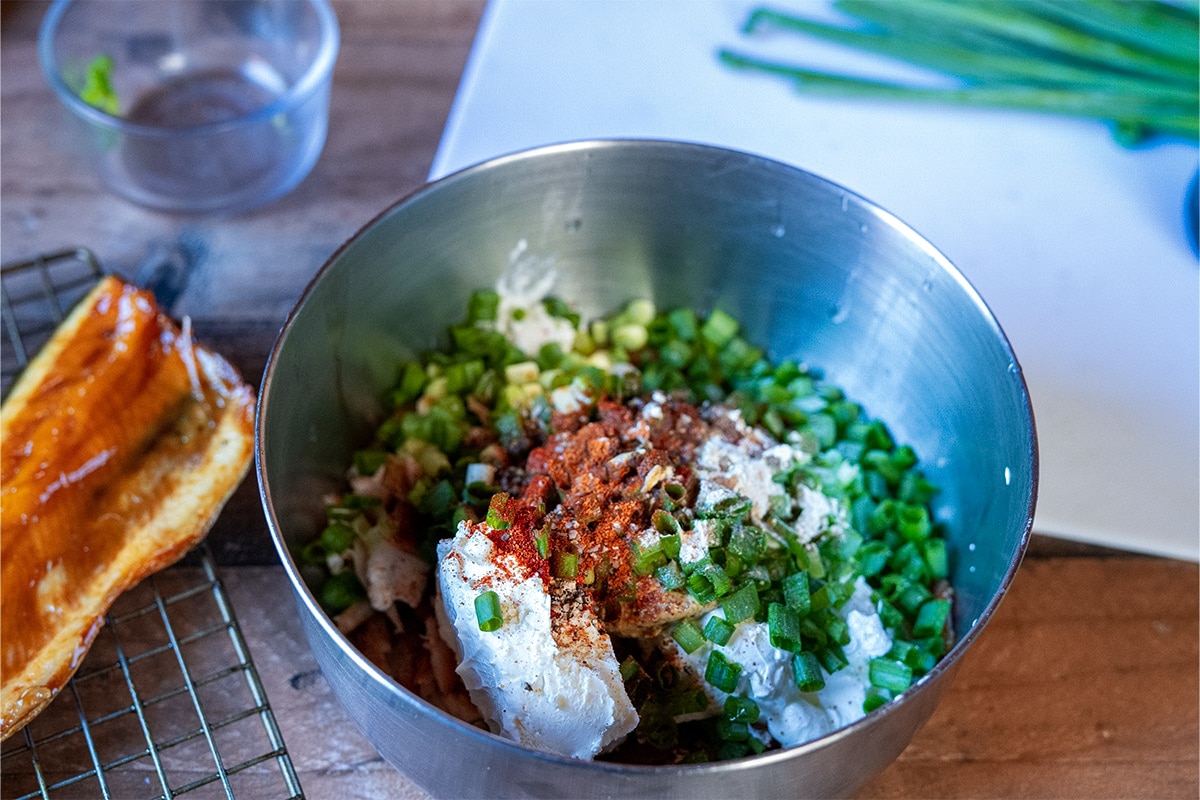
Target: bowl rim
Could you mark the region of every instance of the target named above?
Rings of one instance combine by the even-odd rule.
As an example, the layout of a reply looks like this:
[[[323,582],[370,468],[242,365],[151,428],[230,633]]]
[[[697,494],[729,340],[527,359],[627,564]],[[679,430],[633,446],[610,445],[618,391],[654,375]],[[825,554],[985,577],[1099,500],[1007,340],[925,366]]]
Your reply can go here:
[[[37,44],[38,58],[43,74],[53,90],[65,106],[82,119],[106,129],[147,138],[181,138],[210,136],[265,122],[298,106],[332,76],[340,45],[340,31],[337,19],[329,0],[302,0],[316,13],[319,32],[319,43],[314,57],[299,79],[265,106],[233,119],[180,128],[175,128],[132,122],[118,115],[113,115],[85,102],[68,86],[63,78],[55,52],[55,40],[59,25],[71,6],[89,0],[53,0],[40,25]]]
[[[700,142],[660,138],[610,137],[572,140],[524,148],[479,161],[421,185],[388,205],[345,240],[315,272],[286,318],[266,361],[257,399],[255,415],[255,470],[268,529],[294,592],[327,636],[371,678],[411,705],[468,736],[509,751],[512,755],[550,762],[556,765],[627,776],[637,775],[726,772],[800,757],[879,723],[945,677],[949,678],[972,643],[979,637],[1005,597],[1025,557],[1033,527],[1039,480],[1039,451],[1033,405],[1021,365],[995,315],[967,278],[946,256],[916,230],[883,207],[844,186],[798,166],[752,152]],[[265,467],[266,456],[263,432],[268,412],[267,402],[279,356],[293,323],[332,265],[367,232],[399,209],[446,185],[518,161],[578,150],[587,151],[602,148],[654,148],[683,149],[747,159],[793,171],[842,193],[885,219],[954,279],[983,317],[1011,362],[1027,427],[1023,433],[1028,437],[1030,489],[1025,505],[1025,517],[1015,551],[995,591],[966,633],[961,635],[930,672],[918,679],[905,692],[858,720],[804,743],[729,760],[694,764],[652,765],[577,759],[531,748],[470,724],[420,698],[366,658],[336,626],[308,588],[290,552],[275,514]]]

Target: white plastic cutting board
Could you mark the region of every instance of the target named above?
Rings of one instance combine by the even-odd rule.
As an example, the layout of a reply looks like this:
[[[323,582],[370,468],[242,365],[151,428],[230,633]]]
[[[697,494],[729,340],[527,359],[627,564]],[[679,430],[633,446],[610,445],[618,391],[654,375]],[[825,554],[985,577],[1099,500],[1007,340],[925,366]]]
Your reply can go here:
[[[430,175],[435,178],[493,156],[536,145],[597,137],[673,138],[717,144],[765,155],[812,171],[871,199],[913,226],[952,259],[988,302],[1019,356],[1033,399],[1040,441],[1041,479],[1035,530],[1067,538],[1195,560],[1200,557],[1200,273],[1184,235],[1183,204],[1187,184],[1197,170],[1197,146],[1176,141],[1128,151],[1115,144],[1101,123],[1022,113],[805,98],[779,79],[726,69],[714,57],[720,45],[831,69],[861,69],[872,75],[929,79],[926,74],[786,34],[747,38],[738,31],[754,3],[731,0],[493,0],[487,9]],[[779,0],[791,8],[828,15],[823,1]]]

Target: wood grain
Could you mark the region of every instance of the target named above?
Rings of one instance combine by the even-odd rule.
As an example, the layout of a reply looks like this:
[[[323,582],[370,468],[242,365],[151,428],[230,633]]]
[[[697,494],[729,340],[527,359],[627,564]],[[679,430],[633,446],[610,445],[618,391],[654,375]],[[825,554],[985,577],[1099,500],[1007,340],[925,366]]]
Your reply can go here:
[[[1195,564],[1145,557],[1032,559],[1025,563],[992,621],[965,657],[941,705],[898,760],[859,792],[858,798],[1195,798],[1200,789],[1197,766],[1200,644],[1200,569]],[[224,578],[306,790],[314,797],[424,797],[421,791],[384,763],[347,719],[315,665],[288,602],[263,603],[263,597],[283,597],[288,591],[280,569],[227,567]]]
[[[1195,564],[1137,557],[1027,559],[993,620],[967,656],[939,709],[896,763],[862,791],[861,797],[1078,797],[1082,798],[1195,797],[1197,792],[1198,707],[1198,570]]]
[[[485,4],[482,0],[335,0],[343,42],[334,77],[329,138],[311,175],[292,193],[259,211],[227,219],[184,218],[146,211],[102,190],[66,116],[37,68],[35,39],[46,2],[5,0],[0,5],[0,258],[5,262],[76,244],[92,248],[108,268],[133,278],[154,254],[175,248],[189,258],[190,279],[174,310],[192,317],[196,331],[256,382],[279,326],[310,278],[336,247],[387,205],[423,185]],[[1001,609],[965,658],[941,706],[899,759],[858,793],[860,797],[1044,797],[1049,798],[1196,797],[1200,792],[1198,565],[1129,555],[1037,537]],[[340,710],[302,638],[283,571],[274,562],[252,479],[236,493],[211,537],[230,594],[306,792],[313,798],[422,798],[421,791],[381,759]],[[251,772],[244,796],[260,796]]]

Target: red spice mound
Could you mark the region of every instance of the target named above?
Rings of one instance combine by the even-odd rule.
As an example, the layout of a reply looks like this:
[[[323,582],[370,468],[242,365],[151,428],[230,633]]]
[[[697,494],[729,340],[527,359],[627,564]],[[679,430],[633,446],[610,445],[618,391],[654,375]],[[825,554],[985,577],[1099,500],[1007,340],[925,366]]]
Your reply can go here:
[[[497,562],[515,563],[525,576],[539,574],[554,597],[572,597],[572,603],[552,605],[562,612],[585,599],[611,632],[631,636],[696,613],[699,605],[686,593],[665,591],[653,575],[636,576],[634,540],[652,526],[652,513],[662,507],[662,489],[668,483],[688,486],[693,477],[690,464],[698,446],[714,432],[695,406],[673,398],[661,397],[653,400],[633,399],[627,405],[608,400],[600,402],[594,421],[559,419],[565,426],[529,452],[525,466],[525,479],[516,498],[504,493],[493,497],[489,517],[502,527],[488,527],[487,534],[497,549]],[[574,571],[553,568],[564,556],[578,558]]]

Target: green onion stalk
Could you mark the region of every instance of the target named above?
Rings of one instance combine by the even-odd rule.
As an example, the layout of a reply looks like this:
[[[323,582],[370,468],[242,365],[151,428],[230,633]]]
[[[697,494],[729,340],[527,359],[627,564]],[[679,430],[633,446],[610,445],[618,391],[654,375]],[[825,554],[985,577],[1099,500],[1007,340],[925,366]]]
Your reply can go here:
[[[730,68],[768,74],[789,80],[797,91],[807,95],[1013,109],[1096,119],[1109,123],[1118,142],[1132,146],[1157,135],[1196,140],[1200,133],[1200,20],[1195,7],[1158,0],[913,0],[892,3],[873,0],[837,0],[834,5],[847,19],[838,25],[767,7],[753,9],[743,27],[743,33],[791,32],[933,70],[955,79],[952,86],[931,86],[875,80],[766,59],[726,48],[719,51],[719,61]]]

